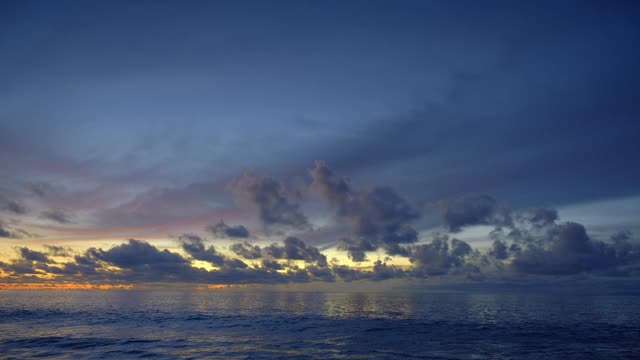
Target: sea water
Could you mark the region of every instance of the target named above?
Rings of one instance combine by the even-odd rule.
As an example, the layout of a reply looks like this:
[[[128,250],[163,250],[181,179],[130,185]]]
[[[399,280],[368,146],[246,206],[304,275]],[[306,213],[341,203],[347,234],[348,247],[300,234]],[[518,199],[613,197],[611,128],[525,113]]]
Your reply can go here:
[[[636,295],[609,295],[603,296],[447,292],[419,293],[356,293],[240,291],[162,291],[113,290],[109,291],[55,290],[0,290],[0,357],[4,359],[44,358],[61,359],[121,359],[125,358],[192,359],[208,358],[247,359],[279,358],[396,359],[426,358],[431,359],[625,359],[640,358],[640,297]]]

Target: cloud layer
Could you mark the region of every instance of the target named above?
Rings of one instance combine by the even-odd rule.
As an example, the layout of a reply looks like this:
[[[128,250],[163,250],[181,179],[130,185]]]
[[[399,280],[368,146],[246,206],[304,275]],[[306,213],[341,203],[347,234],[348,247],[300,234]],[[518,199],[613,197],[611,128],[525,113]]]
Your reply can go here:
[[[313,179],[311,186],[312,190],[322,197],[335,210],[337,217],[343,219],[349,224],[353,231],[352,236],[340,238],[338,242],[340,248],[348,251],[352,259],[356,261],[364,261],[364,251],[372,251],[382,247],[389,255],[406,255],[408,251],[400,245],[413,243],[417,241],[417,231],[410,225],[411,221],[416,220],[420,215],[414,208],[390,188],[386,187],[375,187],[359,191],[353,190],[347,179],[337,176],[323,161],[317,161],[310,173]]]
[[[43,251],[24,246],[15,247],[16,258],[0,263],[1,279],[6,282],[37,281],[82,282],[124,284],[163,282],[231,284],[268,284],[293,282],[375,280],[456,276],[478,281],[482,279],[582,275],[617,276],[640,276],[640,246],[629,231],[619,231],[606,241],[593,239],[581,223],[560,221],[557,209],[545,207],[526,208],[513,210],[487,195],[469,195],[439,202],[444,232],[432,233],[431,238],[421,237],[414,224],[423,214],[389,187],[369,187],[358,190],[345,178],[338,175],[323,162],[319,160],[310,172],[311,178],[307,188],[329,205],[336,219],[347,224],[348,233],[336,239],[335,250],[347,252],[349,259],[347,264],[327,257],[320,249],[305,242],[302,237],[312,228],[302,209],[302,196],[292,196],[279,181],[247,172],[230,182],[228,190],[237,197],[239,203],[255,208],[266,233],[249,231],[244,225],[229,225],[222,220],[203,229],[216,240],[193,233],[186,233],[175,238],[179,246],[179,252],[159,248],[148,242],[132,239],[107,249],[92,247],[80,253],[59,245],[45,245]],[[455,237],[465,230],[479,225],[490,228],[485,238],[493,242],[488,249],[475,249],[468,243]],[[0,237],[15,238],[28,237],[28,233],[15,227],[20,222],[15,220],[10,224],[0,223]],[[46,219],[63,224],[70,222],[68,213],[56,210],[47,213]],[[253,243],[265,236],[273,236],[272,227],[278,228],[282,241],[266,245]],[[238,240],[225,249],[218,241]],[[385,253],[385,259],[369,260],[369,256],[380,256],[379,250]],[[292,231],[302,235],[292,236]]]

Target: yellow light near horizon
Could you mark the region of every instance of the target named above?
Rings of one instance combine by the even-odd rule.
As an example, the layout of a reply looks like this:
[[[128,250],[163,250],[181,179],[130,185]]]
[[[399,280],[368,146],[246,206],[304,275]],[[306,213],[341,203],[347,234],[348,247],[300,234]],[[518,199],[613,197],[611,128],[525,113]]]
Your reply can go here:
[[[128,284],[98,284],[76,283],[0,283],[0,289],[7,290],[80,290],[114,290],[133,289],[135,286]]]

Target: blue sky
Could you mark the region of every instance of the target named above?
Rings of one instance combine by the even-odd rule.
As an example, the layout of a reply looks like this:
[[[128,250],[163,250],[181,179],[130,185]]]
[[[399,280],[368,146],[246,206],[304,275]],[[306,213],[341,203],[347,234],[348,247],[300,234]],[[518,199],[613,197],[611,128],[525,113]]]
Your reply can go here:
[[[345,256],[334,244],[345,230],[348,236],[353,214],[342,214],[310,189],[315,160],[323,160],[336,176],[348,178],[355,198],[376,187],[389,187],[420,214],[410,221],[421,243],[435,232],[446,232],[441,205],[462,198],[486,195],[516,211],[540,206],[559,209],[561,221],[579,221],[600,241],[616,232],[638,229],[638,216],[627,215],[639,208],[638,124],[639,38],[638,6],[633,2],[498,2],[350,1],[203,2],[149,1],[81,2],[9,1],[0,4],[0,199],[5,203],[0,222],[8,235],[1,250],[5,258],[12,257],[14,246],[71,243],[80,248],[115,245],[133,236],[175,250],[181,233],[197,233],[219,220],[248,226],[258,243],[292,235]],[[244,201],[228,187],[247,170],[280,183],[288,198],[308,219],[310,229],[269,229],[255,210],[255,201]],[[478,232],[476,225],[496,226],[480,219],[456,235],[486,248],[494,240]],[[611,213],[625,213],[623,222],[611,218]]]

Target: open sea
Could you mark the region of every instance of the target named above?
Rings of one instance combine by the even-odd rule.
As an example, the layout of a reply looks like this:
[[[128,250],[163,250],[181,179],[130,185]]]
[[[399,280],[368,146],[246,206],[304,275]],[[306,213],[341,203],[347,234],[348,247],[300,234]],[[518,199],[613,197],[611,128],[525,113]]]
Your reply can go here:
[[[0,290],[0,359],[50,358],[55,359],[114,359],[137,358],[160,359],[265,359],[269,358],[368,359],[640,359],[640,295],[582,296],[567,295],[462,293],[458,292],[372,294],[368,293],[316,293],[225,291],[142,291]]]

